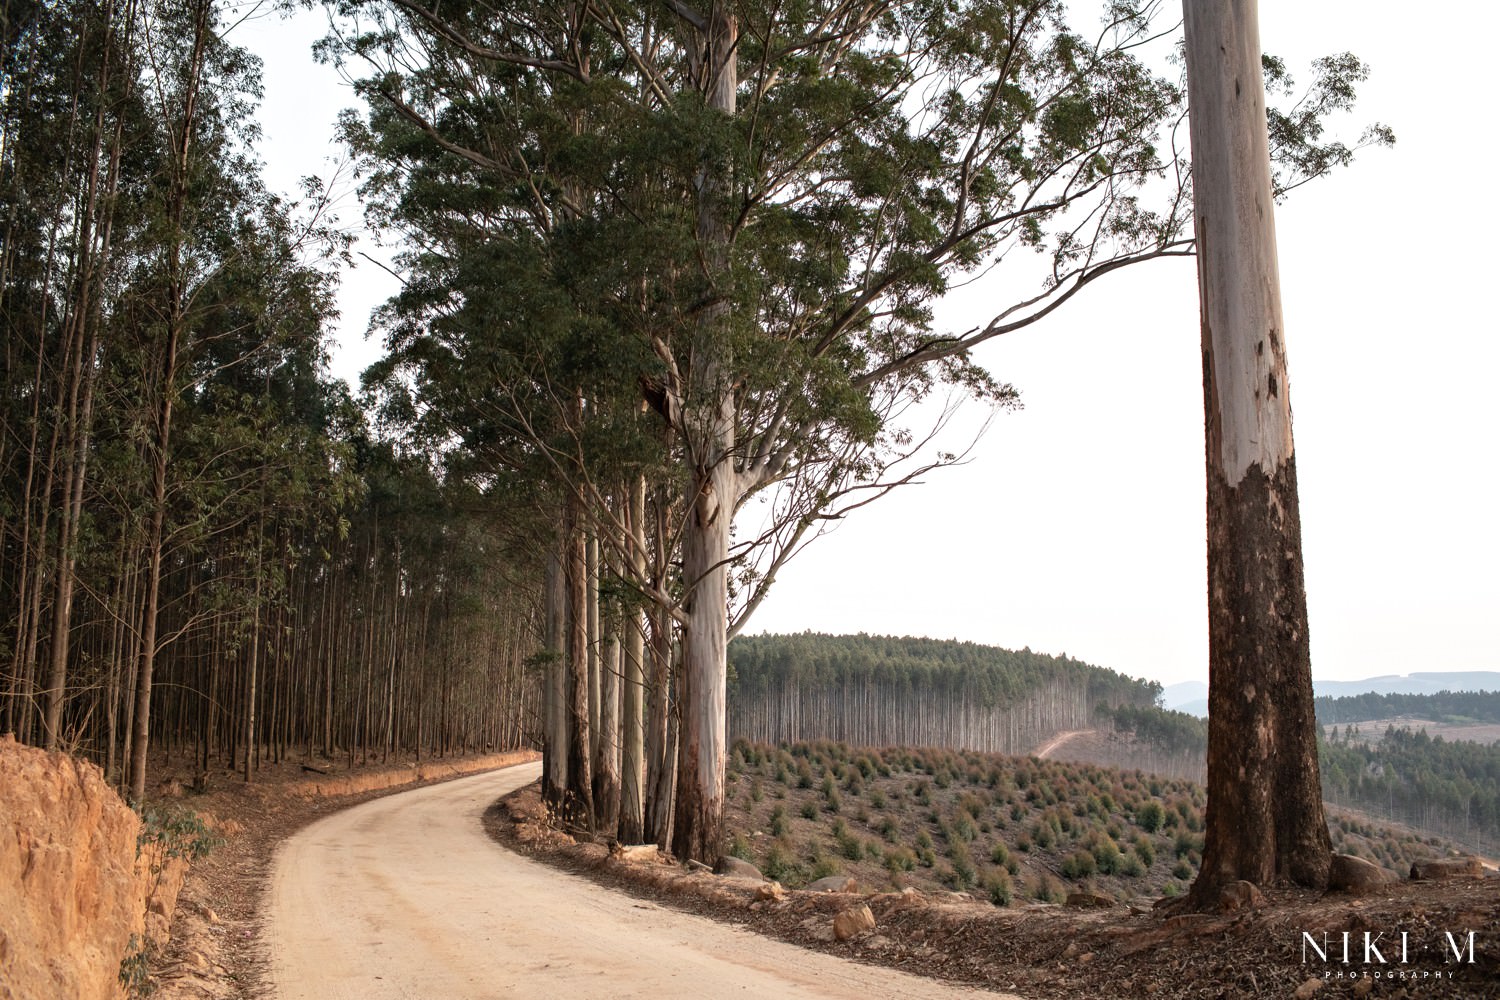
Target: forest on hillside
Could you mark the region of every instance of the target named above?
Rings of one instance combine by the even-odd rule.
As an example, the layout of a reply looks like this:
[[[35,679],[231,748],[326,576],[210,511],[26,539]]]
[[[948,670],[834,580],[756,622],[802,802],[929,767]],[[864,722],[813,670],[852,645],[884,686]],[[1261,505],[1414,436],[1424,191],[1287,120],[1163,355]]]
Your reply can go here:
[[[966,642],[905,637],[804,635],[740,636],[728,649],[732,676],[729,698],[731,736],[772,744],[829,739],[865,746],[929,746],[1023,754],[1057,731],[1089,727],[1098,713],[1119,705],[1151,705],[1160,694],[1160,685],[1061,656],[1007,650]]]
[[[1391,726],[1378,740],[1368,742],[1353,735],[1352,728],[1320,743],[1320,761],[1326,798],[1337,804],[1353,806],[1373,814],[1441,834],[1480,853],[1493,853],[1500,842],[1500,746],[1464,741],[1448,741],[1421,731]]]
[[[1336,697],[1317,697],[1314,703],[1317,720],[1324,726],[1405,717],[1452,723],[1500,722],[1500,691],[1444,691],[1431,694],[1369,693]]]

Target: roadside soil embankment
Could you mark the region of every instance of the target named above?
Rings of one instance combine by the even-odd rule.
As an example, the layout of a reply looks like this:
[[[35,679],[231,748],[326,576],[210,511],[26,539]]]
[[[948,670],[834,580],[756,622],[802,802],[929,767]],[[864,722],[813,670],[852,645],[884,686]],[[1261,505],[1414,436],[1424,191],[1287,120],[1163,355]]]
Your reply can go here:
[[[161,842],[142,837],[142,821],[107,784],[98,768],[85,760],[22,745],[8,735],[0,737],[0,934],[0,999],[23,1000],[62,997],[93,1000],[122,996],[122,964],[165,942],[186,865]]]

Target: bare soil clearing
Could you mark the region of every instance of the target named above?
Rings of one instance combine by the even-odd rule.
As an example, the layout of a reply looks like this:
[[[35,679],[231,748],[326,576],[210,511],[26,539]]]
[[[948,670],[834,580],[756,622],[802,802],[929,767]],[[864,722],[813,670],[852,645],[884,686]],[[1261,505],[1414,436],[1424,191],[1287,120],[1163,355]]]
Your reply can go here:
[[[526,997],[692,997],[931,998],[977,995],[972,990],[809,952],[748,934],[743,930],[607,891],[502,849],[485,835],[480,819],[495,798],[535,779],[539,766],[527,765],[385,797],[326,817],[285,842],[276,858],[265,924],[274,994],[289,1000]]]

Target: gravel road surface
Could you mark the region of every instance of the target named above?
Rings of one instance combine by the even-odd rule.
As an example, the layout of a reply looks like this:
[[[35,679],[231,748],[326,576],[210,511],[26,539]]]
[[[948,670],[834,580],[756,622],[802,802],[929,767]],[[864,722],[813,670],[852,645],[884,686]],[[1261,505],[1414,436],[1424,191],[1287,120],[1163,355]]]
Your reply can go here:
[[[612,891],[520,857],[490,840],[482,828],[481,815],[496,798],[537,778],[541,766],[535,763],[425,787],[362,804],[320,820],[285,842],[275,858],[266,928],[275,994],[285,1000],[434,1000],[647,998],[658,1000],[735,997],[846,1000],[920,1000],[1001,995],[964,989],[803,949]]]

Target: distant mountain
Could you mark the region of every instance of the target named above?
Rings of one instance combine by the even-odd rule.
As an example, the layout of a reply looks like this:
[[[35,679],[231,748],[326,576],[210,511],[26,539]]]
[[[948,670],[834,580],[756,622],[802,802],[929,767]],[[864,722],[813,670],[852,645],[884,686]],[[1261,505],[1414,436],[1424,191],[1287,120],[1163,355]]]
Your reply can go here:
[[[1441,691],[1500,691],[1500,672],[1486,671],[1473,671],[1465,672],[1449,671],[1445,672],[1414,672],[1408,675],[1388,675],[1354,681],[1314,681],[1315,695],[1320,696],[1337,697],[1367,693],[1388,694],[1432,694]]]
[[[1162,703],[1164,708],[1202,717],[1207,717],[1208,684],[1196,681],[1188,681],[1175,684],[1164,687],[1162,694]]]
[[[1314,696],[1339,697],[1368,693],[1387,694],[1432,694],[1441,691],[1500,691],[1500,671],[1432,671],[1398,675],[1385,675],[1354,681],[1314,680]],[[1163,687],[1162,704],[1169,709],[1206,717],[1208,686],[1201,682],[1189,681]]]

